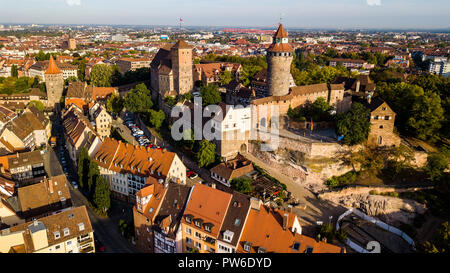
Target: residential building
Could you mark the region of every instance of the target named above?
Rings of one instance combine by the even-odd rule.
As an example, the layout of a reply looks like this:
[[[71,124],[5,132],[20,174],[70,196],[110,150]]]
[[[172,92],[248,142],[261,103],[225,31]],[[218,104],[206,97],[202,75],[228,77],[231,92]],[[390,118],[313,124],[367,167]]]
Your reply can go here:
[[[194,64],[194,81],[201,81],[205,85],[213,83],[220,83],[220,75],[226,71],[230,72],[232,76],[235,80],[239,81],[241,70],[242,72],[242,65],[238,63],[214,62],[216,63],[208,63]]]
[[[20,187],[23,185],[26,185],[27,180],[32,180],[33,178],[42,177],[46,175],[44,164],[44,160],[41,151],[33,151],[31,152],[17,153],[12,155],[6,156],[7,164],[5,159],[4,163],[6,163],[4,166],[5,171],[9,172],[13,180],[18,182],[17,186]]]
[[[33,78],[37,76],[40,78],[40,82],[45,82],[46,80],[46,73],[45,73],[53,59],[53,57],[52,56],[50,61],[39,61],[35,63],[30,67],[26,73],[26,76],[31,77]],[[78,78],[78,67],[69,63],[61,62],[56,63],[55,61],[55,64],[60,72],[61,72],[64,80],[68,79],[70,77],[74,77]]]
[[[111,133],[112,117],[106,110],[106,108],[98,103],[95,103],[89,110],[90,118],[94,125],[99,136],[103,139],[106,137],[109,137]]]
[[[250,196],[234,191],[229,207],[221,228],[220,234],[217,241],[217,253],[235,253],[238,247],[239,242],[246,224],[247,219],[250,212],[251,198]]]
[[[18,215],[19,215],[28,222],[36,218],[40,218],[66,210],[71,209],[72,207],[72,201],[67,182],[66,176],[63,174],[55,177],[47,178],[46,177],[38,183],[18,188],[17,191],[17,199],[20,211],[18,211]]]
[[[115,64],[119,66],[121,74],[124,74],[129,71],[135,71],[136,69],[143,68],[148,68],[150,67],[151,59],[145,58],[139,58],[135,59],[129,58],[120,58]]]
[[[105,138],[92,159],[98,163],[101,174],[109,181],[111,192],[113,197],[134,203],[136,199],[136,193],[145,186],[146,181],[151,177],[159,181],[179,183],[180,184],[186,184],[186,168],[176,153],[171,152],[161,149],[154,149],[137,145],[136,146],[125,143],[109,138]]]
[[[279,253],[341,253],[341,248],[337,246],[302,235],[302,228],[296,215],[291,212],[268,207],[263,205],[260,200],[251,198],[250,211],[237,247],[236,252],[241,253],[268,253],[272,252]]]
[[[253,172],[254,170],[252,162],[243,157],[242,155],[238,154],[237,157],[231,160],[227,160],[217,165],[210,169],[211,174],[211,178],[229,187],[230,187],[230,183],[232,179],[241,177],[245,175]]]
[[[20,116],[8,122],[0,132],[0,147],[3,147],[7,149],[11,152],[26,150],[33,150],[46,144],[49,137],[48,132],[50,124],[39,114],[40,118],[39,118],[31,111],[24,111]]]
[[[0,231],[0,253],[95,253],[93,230],[91,223],[87,213],[86,207],[82,206],[44,217],[33,221],[20,224]]]
[[[450,64],[447,60],[443,60],[443,61],[434,62],[430,62],[429,64],[428,71],[433,74],[441,76],[448,77],[450,76]]]
[[[368,69],[373,68],[372,65],[368,64],[366,61],[358,59],[350,59],[338,58],[334,58],[336,59],[331,59],[329,63],[329,66],[335,67],[339,65],[340,64],[346,68],[348,69],[357,68],[359,69],[360,68]]]
[[[201,253],[217,253],[217,242],[232,198],[232,194],[224,192],[214,188],[199,183],[194,185],[181,221],[183,253],[190,252],[196,249]]]
[[[94,127],[88,119],[83,115],[83,111],[75,105],[72,105],[62,113],[62,123],[64,130],[65,145],[68,151],[70,157],[74,164],[77,165],[78,157],[83,147],[87,148],[90,156],[93,156],[98,149],[102,142],[101,138],[98,134]]]

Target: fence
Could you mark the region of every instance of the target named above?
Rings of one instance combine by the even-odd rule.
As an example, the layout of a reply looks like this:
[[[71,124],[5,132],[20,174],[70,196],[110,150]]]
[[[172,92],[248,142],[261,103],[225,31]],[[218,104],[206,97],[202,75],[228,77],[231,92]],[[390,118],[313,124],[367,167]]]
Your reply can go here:
[[[336,228],[337,230],[341,229],[339,224],[342,219],[352,213],[365,220],[372,223],[385,230],[395,234],[401,237],[407,242],[414,247],[415,247],[415,245],[414,240],[407,235],[407,234],[400,230],[381,221],[374,218],[363,213],[357,209],[350,209],[346,211],[346,212],[339,216],[336,224]],[[360,252],[361,253],[368,253],[370,252],[366,250],[359,246],[349,239],[347,239],[346,244],[356,251]]]

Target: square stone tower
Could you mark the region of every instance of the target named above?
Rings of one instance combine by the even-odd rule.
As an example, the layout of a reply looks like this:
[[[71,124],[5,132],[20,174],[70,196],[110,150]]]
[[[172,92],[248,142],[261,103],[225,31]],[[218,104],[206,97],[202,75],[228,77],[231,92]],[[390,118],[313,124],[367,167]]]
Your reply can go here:
[[[171,58],[175,91],[180,95],[187,93],[192,91],[193,87],[193,48],[184,41],[179,39],[178,41],[171,49]]]
[[[58,103],[59,103],[62,96],[64,85],[63,73],[58,67],[52,56],[50,58],[49,65],[45,73],[45,81],[47,92],[48,106],[53,107]]]

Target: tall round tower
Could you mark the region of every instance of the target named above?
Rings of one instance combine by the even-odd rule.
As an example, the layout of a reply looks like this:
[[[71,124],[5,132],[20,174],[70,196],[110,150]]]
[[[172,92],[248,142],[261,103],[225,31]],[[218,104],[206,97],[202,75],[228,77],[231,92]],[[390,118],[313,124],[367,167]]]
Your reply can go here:
[[[291,64],[293,57],[293,50],[288,41],[288,33],[284,29],[282,24],[280,24],[278,29],[274,36],[273,42],[268,49],[266,58],[268,63],[267,79],[268,85],[268,96],[281,96],[289,94],[290,80],[290,72]]]

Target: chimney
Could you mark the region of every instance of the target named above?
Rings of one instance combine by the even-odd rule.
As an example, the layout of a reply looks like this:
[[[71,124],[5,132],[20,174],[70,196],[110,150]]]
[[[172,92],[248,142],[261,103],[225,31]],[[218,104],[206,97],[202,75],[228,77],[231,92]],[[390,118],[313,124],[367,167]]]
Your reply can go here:
[[[283,230],[286,230],[287,229],[289,214],[287,213],[286,212],[283,216]]]
[[[288,205],[287,211],[291,213],[292,213],[292,207],[293,209],[292,205]]]
[[[360,80],[357,80],[356,85],[356,90],[354,91],[359,92],[360,88]]]
[[[325,236],[322,240],[322,242],[327,243],[327,238]]]
[[[214,189],[216,189],[216,184],[214,183],[212,183],[211,187]]]
[[[346,250],[346,248],[344,247],[341,248],[341,253],[347,253]]]

